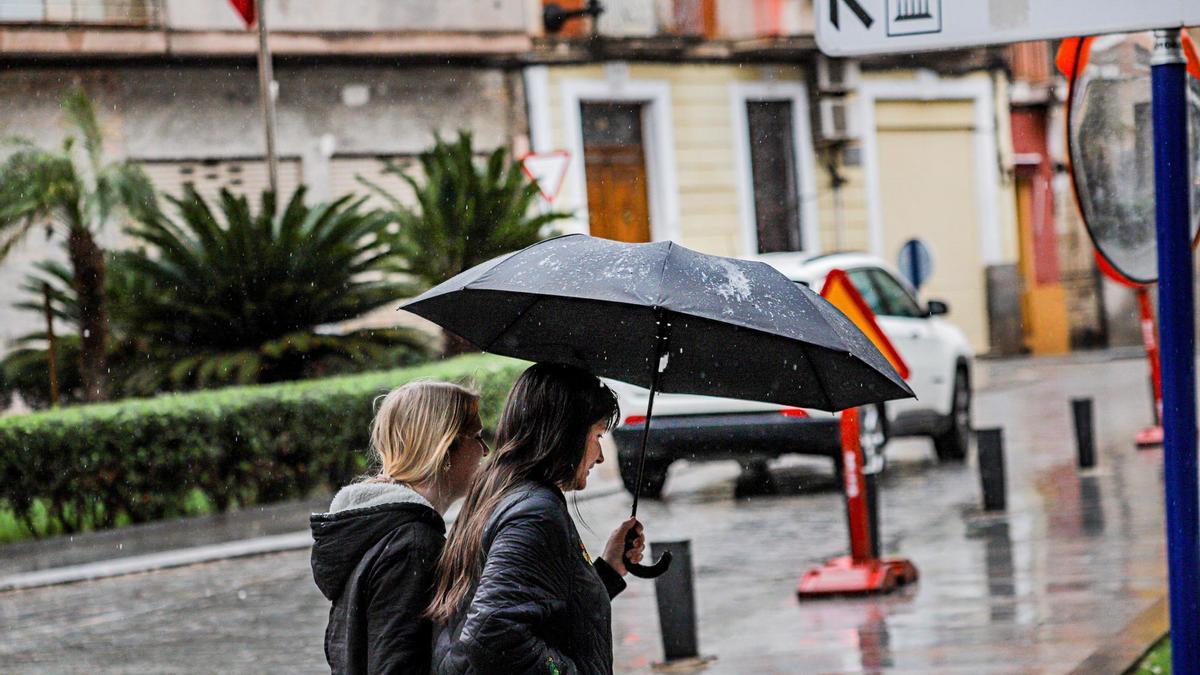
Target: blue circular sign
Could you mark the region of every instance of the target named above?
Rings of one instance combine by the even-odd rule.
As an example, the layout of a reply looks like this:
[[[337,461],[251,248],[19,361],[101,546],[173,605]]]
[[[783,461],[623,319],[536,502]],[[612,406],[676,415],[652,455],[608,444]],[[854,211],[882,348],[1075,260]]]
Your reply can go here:
[[[923,240],[914,238],[907,241],[900,248],[897,264],[900,272],[909,282],[915,288],[919,289],[924,282],[933,274],[933,257],[929,247]]]

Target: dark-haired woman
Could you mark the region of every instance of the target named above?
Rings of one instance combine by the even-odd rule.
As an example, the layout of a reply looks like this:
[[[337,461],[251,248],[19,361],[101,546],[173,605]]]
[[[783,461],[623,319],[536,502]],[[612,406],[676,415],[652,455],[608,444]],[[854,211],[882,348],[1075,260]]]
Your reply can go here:
[[[476,475],[438,564],[435,592],[428,614],[440,628],[434,651],[434,672],[445,675],[467,673],[523,674],[612,673],[611,599],[625,587],[625,557],[639,563],[645,545],[639,523],[630,518],[613,532],[601,556],[593,561],[583,544],[568,513],[564,492],[585,488],[591,467],[604,461],[599,439],[613,424],[619,412],[614,394],[586,370],[538,363],[524,372],[513,386],[499,424],[495,457]],[[625,538],[632,528],[636,535],[627,550]]]

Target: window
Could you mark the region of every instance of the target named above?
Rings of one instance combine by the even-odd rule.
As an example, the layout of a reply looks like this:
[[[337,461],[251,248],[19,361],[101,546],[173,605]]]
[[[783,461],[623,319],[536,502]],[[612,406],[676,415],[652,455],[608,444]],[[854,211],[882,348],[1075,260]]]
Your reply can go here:
[[[880,295],[869,275],[870,270],[865,269],[848,270],[847,275],[866,303],[872,312],[877,315],[887,314]]]
[[[805,243],[802,238],[793,126],[793,105],[791,100],[773,100],[769,101],[747,101],[746,105],[758,249],[760,253],[803,250]]]
[[[919,318],[926,315],[912,295],[891,274],[879,269],[869,270],[882,301],[883,309],[880,314],[891,316],[914,318]]]

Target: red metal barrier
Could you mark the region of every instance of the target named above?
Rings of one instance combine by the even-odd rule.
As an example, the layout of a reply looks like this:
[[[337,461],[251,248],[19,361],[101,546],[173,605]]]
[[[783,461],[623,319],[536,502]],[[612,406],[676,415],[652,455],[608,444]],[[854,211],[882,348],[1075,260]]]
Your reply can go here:
[[[1144,285],[1136,289],[1139,306],[1142,337],[1150,369],[1155,425],[1138,432],[1135,439],[1137,447],[1150,447],[1163,445],[1163,433],[1161,425],[1162,415],[1162,396],[1161,373],[1157,333],[1152,305],[1148,290]]]
[[[863,468],[863,458],[859,441],[858,410],[851,409],[841,412],[840,426],[842,451],[841,456],[850,540],[850,555],[831,559],[822,566],[807,571],[802,577],[797,588],[797,594],[800,599],[837,595],[852,595],[890,592],[899,586],[914,582],[919,577],[916,568],[906,559],[882,559],[872,556],[868,496]]]

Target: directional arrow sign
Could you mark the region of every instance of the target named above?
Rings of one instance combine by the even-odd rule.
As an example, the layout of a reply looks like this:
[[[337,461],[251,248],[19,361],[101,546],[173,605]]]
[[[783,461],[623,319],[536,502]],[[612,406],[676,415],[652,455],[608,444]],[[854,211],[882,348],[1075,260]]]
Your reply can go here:
[[[816,3],[817,15],[816,39],[821,51],[830,56],[847,56],[924,51],[1086,35],[1200,25],[1200,0],[821,0]]]
[[[830,21],[835,28],[839,28],[839,6],[844,2],[862,23],[864,27],[869,29],[874,21],[872,17],[864,10],[857,0],[829,0],[829,11]]]

